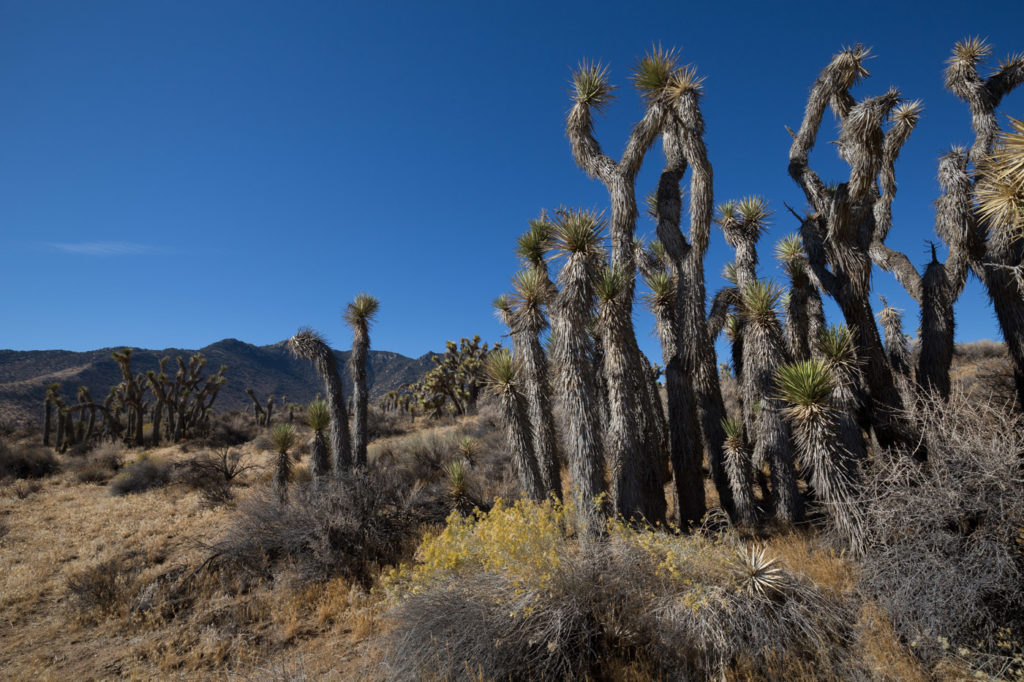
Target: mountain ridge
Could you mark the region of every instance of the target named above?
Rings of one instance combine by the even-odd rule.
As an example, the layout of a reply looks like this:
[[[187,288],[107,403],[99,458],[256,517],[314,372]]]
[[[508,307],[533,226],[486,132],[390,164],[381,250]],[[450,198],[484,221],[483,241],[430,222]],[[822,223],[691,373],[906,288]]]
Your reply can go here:
[[[133,348],[132,369],[136,374],[157,369],[160,358],[169,357],[167,372],[175,368],[175,356],[181,356],[186,362],[193,353],[202,353],[208,362],[204,374],[215,372],[222,365],[226,365],[226,383],[218,395],[213,409],[220,411],[244,409],[252,404],[245,390],[250,388],[262,401],[272,394],[279,409],[283,395],[290,402],[306,403],[324,390],[323,386],[311,363],[292,357],[284,341],[258,346],[233,338],[226,338],[196,350],[175,348],[155,349]],[[41,421],[43,397],[47,386],[55,381],[61,383],[65,401],[76,402],[78,386],[86,386],[95,400],[102,400],[112,386],[122,381],[120,371],[110,354],[128,346],[119,346],[86,351],[44,350],[19,351],[6,349],[0,350],[0,419]],[[405,384],[417,381],[434,366],[430,358],[437,354],[430,351],[415,359],[386,350],[369,350],[367,376],[371,402]],[[352,388],[347,365],[351,351],[334,350],[345,394],[350,396]]]

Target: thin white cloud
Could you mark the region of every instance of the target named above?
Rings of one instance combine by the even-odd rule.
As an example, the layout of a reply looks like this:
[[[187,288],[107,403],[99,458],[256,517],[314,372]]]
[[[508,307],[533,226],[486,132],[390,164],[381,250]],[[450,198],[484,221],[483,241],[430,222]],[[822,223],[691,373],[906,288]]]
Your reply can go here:
[[[155,247],[147,245],[128,242],[106,241],[96,242],[62,243],[51,243],[52,248],[69,253],[93,256],[111,256],[130,255],[151,254],[160,251]]]

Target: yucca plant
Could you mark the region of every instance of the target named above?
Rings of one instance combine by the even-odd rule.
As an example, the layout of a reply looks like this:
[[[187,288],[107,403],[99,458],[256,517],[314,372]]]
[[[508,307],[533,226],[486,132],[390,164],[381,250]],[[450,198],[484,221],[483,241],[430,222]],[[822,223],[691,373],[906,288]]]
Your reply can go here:
[[[289,348],[296,357],[312,362],[324,385],[326,400],[331,418],[331,445],[332,467],[334,476],[342,476],[350,470],[352,464],[351,447],[347,410],[334,352],[320,334],[312,329],[303,328],[288,341]]]
[[[775,379],[780,396],[788,404],[783,413],[791,425],[803,466],[809,473],[809,480],[818,500],[822,503],[834,525],[855,555],[862,554],[865,532],[862,510],[854,502],[857,492],[858,469],[855,461],[842,445],[839,435],[838,414],[832,403],[832,395],[835,381],[825,362],[817,358],[784,365],[777,370]]]
[[[327,475],[330,467],[329,451],[325,432],[330,424],[330,413],[327,403],[322,400],[318,399],[310,402],[305,411],[307,425],[313,430],[313,436],[310,445],[311,473],[316,478],[321,478]]]
[[[859,418],[863,410],[865,399],[862,388],[861,363],[852,331],[844,325],[831,325],[823,331],[816,341],[817,357],[824,362],[833,379],[832,404],[834,408],[839,442],[856,463],[865,461],[867,454],[866,442]]]
[[[285,504],[288,498],[287,485],[291,470],[290,456],[288,452],[295,443],[295,432],[292,425],[282,423],[274,426],[271,432],[271,440],[277,454],[274,481],[274,487],[280,503]]]
[[[604,223],[600,215],[582,210],[565,210],[559,212],[553,237],[553,247],[558,257],[563,260],[558,276],[558,290],[553,303],[553,315],[558,333],[555,346],[555,363],[558,368],[556,390],[565,415],[565,435],[566,455],[572,480],[572,494],[580,513],[582,529],[587,536],[598,533],[602,526],[596,512],[604,486],[604,468],[594,368],[591,362],[589,328],[594,300],[593,283],[598,266],[603,257],[601,242]]]
[[[777,559],[768,556],[766,547],[759,548],[753,547],[739,549],[733,569],[738,589],[752,595],[757,595],[767,599],[771,599],[781,592],[785,581],[785,575]]]
[[[526,402],[533,449],[546,493],[561,497],[561,478],[548,378],[548,364],[539,336],[548,326],[545,309],[553,293],[553,286],[547,276],[546,270],[536,266],[532,266],[512,277],[513,293],[511,300],[509,325],[512,332],[515,354],[521,365],[521,381]]]
[[[369,328],[379,310],[379,299],[365,293],[360,293],[346,308],[344,319],[353,331],[352,353],[349,361],[353,383],[353,440],[352,449],[356,466],[365,466],[367,453],[367,427],[368,393],[366,364],[370,345]]]
[[[797,522],[803,517],[803,503],[798,491],[789,427],[782,418],[782,406],[774,387],[774,375],[778,367],[786,363],[786,353],[777,316],[777,307],[781,292],[774,283],[755,280],[742,289],[742,312],[744,324],[743,367],[743,383],[744,405],[748,412],[747,420],[752,425],[750,435],[754,443],[753,462],[757,468],[768,462],[777,517],[784,522]]]
[[[544,500],[546,493],[541,475],[532,447],[531,432],[527,414],[526,401],[519,384],[521,371],[519,363],[505,348],[489,353],[485,365],[485,370],[489,388],[499,401],[509,449],[512,455],[513,464],[523,492],[533,500]]]
[[[907,340],[902,327],[902,312],[890,306],[885,298],[880,296],[883,308],[878,312],[878,317],[883,329],[886,353],[892,370],[899,376],[904,384],[911,378],[909,361],[910,357]]]
[[[823,303],[820,294],[811,280],[802,242],[798,234],[791,234],[780,240],[775,247],[776,258],[782,264],[790,282],[789,294],[785,303],[785,336],[790,355],[796,360],[810,359],[813,342],[825,326]]]
[[[744,435],[742,424],[736,420],[729,418],[723,420],[723,428],[726,434],[724,449],[724,462],[736,511],[738,524],[751,528],[756,524],[755,505],[753,494],[752,453]]]
[[[1008,116],[1011,130],[998,133],[996,144],[982,166],[983,174],[976,187],[979,215],[985,224],[1020,235],[1024,230],[1024,122]]]

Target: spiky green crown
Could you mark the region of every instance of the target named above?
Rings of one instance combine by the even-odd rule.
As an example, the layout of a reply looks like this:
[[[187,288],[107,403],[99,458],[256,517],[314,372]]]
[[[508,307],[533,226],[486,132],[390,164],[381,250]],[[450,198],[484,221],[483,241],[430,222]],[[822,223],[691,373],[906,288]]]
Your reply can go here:
[[[703,88],[704,77],[698,75],[698,71],[694,65],[686,65],[675,70],[666,88],[666,94],[669,99],[677,100],[686,95],[691,93],[699,97],[701,95]]]
[[[1009,117],[1011,130],[1000,132],[994,152],[980,165],[981,176],[976,188],[975,195],[978,201],[979,215],[986,225],[997,230],[1009,229],[1018,232],[1024,231],[1024,122]]]
[[[328,343],[324,337],[318,332],[308,327],[303,327],[298,330],[297,334],[290,338],[288,342],[288,346],[293,355],[299,358],[307,360],[314,360],[330,352],[330,348]]]
[[[374,319],[379,309],[380,304],[378,299],[366,293],[358,293],[352,303],[347,304],[344,316],[346,323],[353,327],[360,326],[368,326]]]
[[[817,359],[812,359],[783,365],[777,369],[775,380],[779,395],[784,401],[792,405],[806,407],[827,405],[834,387],[834,378],[823,360]]]
[[[512,277],[513,294],[511,301],[514,308],[521,314],[527,314],[536,315],[548,301],[553,292],[545,274],[537,269],[532,268],[519,272]]]
[[[771,281],[755,280],[744,287],[741,293],[744,319],[762,324],[777,322],[777,311],[782,292],[778,285]]]
[[[762,197],[756,196],[748,196],[740,200],[737,205],[737,212],[740,218],[744,223],[751,224],[755,223],[763,227],[767,225],[767,221],[773,212],[769,210],[767,200]]]
[[[315,400],[310,402],[306,409],[306,421],[309,427],[318,432],[324,430],[330,424],[330,413],[326,401],[322,400]]]
[[[572,74],[571,82],[574,90],[573,98],[576,103],[595,109],[600,112],[615,98],[612,92],[615,88],[610,83],[608,77],[608,67],[598,62],[583,59]]]
[[[542,262],[546,253],[550,248],[554,226],[544,220],[530,220],[529,229],[517,238],[516,254],[524,261],[535,264]]]
[[[787,265],[795,261],[802,261],[804,258],[803,246],[801,237],[798,234],[794,233],[786,236],[779,240],[775,247],[776,258],[782,263]]]
[[[917,123],[923,110],[923,103],[917,99],[902,102],[895,107],[891,113],[891,117],[896,124],[907,125],[911,127],[916,126]]]
[[[724,328],[726,336],[729,340],[734,342],[738,340],[742,333],[742,320],[736,315],[729,315],[726,319]]]
[[[518,376],[519,364],[507,349],[499,349],[488,354],[485,364],[485,372],[490,386],[497,393],[516,385]]]
[[[675,300],[675,285],[670,275],[665,271],[657,271],[645,277],[645,282],[651,293],[645,295],[645,300],[652,309],[659,309],[671,306]]]
[[[648,251],[655,260],[660,263],[665,263],[667,260],[667,253],[664,244],[658,240],[652,240],[648,246]]]
[[[721,424],[725,433],[727,439],[734,441],[742,441],[743,431],[743,424],[738,420],[730,417],[726,417],[721,420]]]
[[[642,97],[649,102],[663,96],[672,79],[677,67],[677,57],[675,49],[665,49],[658,45],[650,48],[644,56],[640,58],[635,66],[632,79],[635,87],[640,91]]]
[[[849,327],[842,324],[831,325],[819,335],[816,345],[819,351],[833,369],[854,370],[858,364],[857,351],[853,333]]]
[[[605,225],[603,215],[583,209],[567,209],[559,212],[554,232],[553,245],[554,250],[563,255],[574,254],[590,254],[596,252],[601,242]]]
[[[973,36],[959,41],[954,45],[953,52],[947,63],[951,65],[965,65],[973,67],[987,57],[991,55],[992,49],[987,40],[978,36]]]
[[[619,268],[606,266],[598,274],[594,287],[595,293],[599,300],[605,302],[611,301],[615,299],[626,291],[628,287],[628,280],[627,276],[623,270]]]
[[[283,423],[274,425],[271,434],[271,440],[277,452],[285,455],[294,444],[295,440],[295,432],[291,424]]]
[[[496,297],[492,302],[492,306],[500,313],[510,313],[512,309],[512,300],[510,294],[504,293]]]
[[[737,273],[735,262],[729,262],[725,264],[722,273],[722,278],[734,286],[736,286],[738,282]]]
[[[731,200],[719,205],[715,222],[721,227],[729,244],[736,247],[741,240],[757,240],[769,224],[768,220],[772,213],[768,208],[768,202],[761,197],[750,196],[737,200]]]

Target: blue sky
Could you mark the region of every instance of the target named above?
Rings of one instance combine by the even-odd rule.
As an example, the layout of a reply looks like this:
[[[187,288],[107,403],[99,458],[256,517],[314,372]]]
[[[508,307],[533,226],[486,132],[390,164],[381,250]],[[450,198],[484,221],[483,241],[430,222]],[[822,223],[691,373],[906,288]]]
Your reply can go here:
[[[770,254],[774,241],[797,227],[782,203],[803,207],[802,193],[787,176],[788,126],[798,127],[809,87],[835,50],[858,41],[873,46],[872,73],[855,94],[881,94],[891,83],[924,103],[925,111],[896,168],[899,185],[889,243],[923,267],[932,233],[936,159],[952,144],[971,142],[967,109],[942,87],[942,67],[954,41],[969,35],[988,36],[997,56],[1024,49],[1024,2],[951,3],[610,3],[74,2],[0,1],[0,242],[0,348],[81,350],[106,346],[199,347],[229,336],[262,345],[286,338],[302,325],[317,327],[340,349],[350,345],[340,312],[358,291],[380,297],[381,313],[371,335],[374,347],[416,356],[466,334],[497,341],[503,332],[490,307],[515,271],[514,239],[542,207],[607,205],[604,188],[575,168],[563,130],[570,68],[583,57],[608,62],[620,96],[597,127],[604,148],[617,156],[642,107],[628,80],[632,63],[652,43],[678,47],[706,78],[704,108],[717,202],[750,194],[765,195],[776,212],[773,228],[761,243],[761,273],[781,279]],[[983,290],[972,280],[958,303],[958,340],[999,337]],[[830,144],[834,124],[828,117],[812,163],[830,180],[847,177]],[[906,330],[916,329],[917,308],[887,273],[876,272],[874,287],[906,312]],[[732,254],[716,230],[707,262],[709,294],[722,285],[718,272]],[[653,148],[637,183],[641,195],[653,188],[664,158]],[[649,315],[637,313],[637,333],[645,353],[660,358]],[[1005,99],[1002,113],[1024,118],[1024,92]],[[653,225],[641,219],[639,234],[653,234]]]

